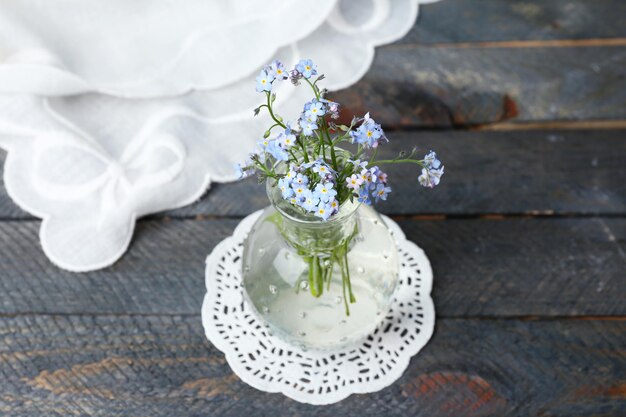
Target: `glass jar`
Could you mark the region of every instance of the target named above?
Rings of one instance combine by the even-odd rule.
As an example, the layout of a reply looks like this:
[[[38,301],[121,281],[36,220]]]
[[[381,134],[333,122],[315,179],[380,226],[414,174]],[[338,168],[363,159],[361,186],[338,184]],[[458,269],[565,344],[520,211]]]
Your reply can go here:
[[[244,243],[243,258],[243,280],[246,299],[274,334],[289,343],[298,345],[306,349],[331,350],[358,343],[374,331],[389,309],[398,280],[399,259],[395,242],[388,228],[374,209],[356,202],[347,201],[340,207],[339,212],[325,221],[310,214],[306,214],[283,199],[273,180],[267,181],[267,193],[273,206],[267,207],[254,225]]]

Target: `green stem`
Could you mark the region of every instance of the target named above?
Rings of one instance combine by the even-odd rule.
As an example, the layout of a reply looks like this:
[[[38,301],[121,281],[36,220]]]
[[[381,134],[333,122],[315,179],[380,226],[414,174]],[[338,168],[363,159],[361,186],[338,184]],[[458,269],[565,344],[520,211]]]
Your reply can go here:
[[[301,135],[298,139],[298,141],[302,149],[303,156],[305,163],[308,163],[309,161],[308,154],[306,150],[306,146],[305,146],[303,137]]]
[[[327,272],[327,291],[331,290],[330,289],[330,284],[331,284],[334,267],[334,258],[331,256],[329,259],[330,264],[329,264]]]
[[[310,85],[314,92],[317,100],[321,99],[320,98],[319,91],[317,87],[317,86],[310,82],[310,80],[305,78],[305,81]]]
[[[314,273],[315,273],[314,269],[315,267],[314,266],[315,262],[314,261],[314,257],[308,257],[309,270],[308,275],[308,280],[311,293],[314,297],[319,297],[317,290]]]
[[[329,132],[328,127],[326,120],[322,119],[322,125],[324,133],[326,136],[330,145],[330,149],[333,168],[336,172],[338,171],[339,167],[337,161],[332,139]]]
[[[322,295],[323,293],[324,287],[322,269],[320,264],[320,260],[319,256],[315,256],[315,268],[316,278],[318,297]]]
[[[266,92],[267,100],[267,107],[270,115],[275,122],[280,126],[286,129],[286,127],[282,122],[278,120],[273,111],[271,103],[271,94],[268,92]]]
[[[378,151],[378,147],[376,148],[375,148],[373,153],[368,163],[368,165],[371,165],[375,159],[377,155]]]
[[[377,165],[384,164],[405,163],[411,163],[416,164],[420,166],[425,167],[425,166],[421,160],[407,159],[393,159],[391,160],[382,160],[374,161]]]
[[[344,258],[342,256],[339,261],[340,263],[341,270],[342,276],[342,287],[344,303],[346,311],[346,316],[350,316],[349,306],[347,297],[346,292],[346,275],[345,271],[346,267]]]
[[[347,252],[348,241],[345,244],[344,256],[346,268],[346,276],[348,287],[350,299],[350,303],[352,303],[356,302],[356,299],[353,294],[351,286],[351,281],[348,263]]]

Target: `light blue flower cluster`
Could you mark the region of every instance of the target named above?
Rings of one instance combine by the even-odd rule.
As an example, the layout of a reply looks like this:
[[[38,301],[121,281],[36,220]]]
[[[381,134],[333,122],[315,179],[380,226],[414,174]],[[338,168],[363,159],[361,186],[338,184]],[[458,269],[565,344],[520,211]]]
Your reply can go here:
[[[290,78],[295,85],[303,78],[308,79],[318,74],[316,65],[309,59],[302,59],[291,72],[287,71],[282,62],[275,60],[269,65],[264,67],[256,78],[256,92],[272,92],[273,81],[277,80],[282,81]]]
[[[392,190],[387,184],[387,174],[382,171],[378,166],[374,166],[368,169],[365,161],[355,160],[357,161],[349,161],[355,166],[355,174],[346,178],[347,187],[353,191],[353,195],[359,199],[357,201],[370,205],[372,197],[377,202],[381,200],[386,200],[388,195]],[[356,173],[359,168],[360,172]]]
[[[265,107],[274,123],[257,143],[257,149],[243,166],[237,166],[237,172],[241,178],[257,173],[261,180],[270,178],[277,182],[283,198],[295,206],[326,220],[337,213],[341,204],[354,199],[366,204],[386,199],[392,190],[387,183],[387,175],[378,167],[386,164],[396,164],[407,163],[419,165],[422,169],[417,181],[424,187],[432,188],[438,185],[444,172],[444,167],[435,152],[430,152],[421,160],[417,159],[415,149],[408,154],[403,152],[393,159],[375,159],[379,145],[388,141],[380,124],[376,123],[368,114],[361,118],[354,118],[349,126],[333,121],[339,119],[340,105],[326,98],[327,90],[319,88],[318,84],[325,76],[318,74],[317,66],[308,58],[298,62],[289,72],[280,61],[276,60],[263,68],[256,79],[256,90],[264,94],[267,101],[255,109],[255,116]],[[289,123],[275,113],[273,106],[277,96],[272,91],[275,82],[289,79],[295,85],[308,84],[316,97],[306,103],[297,119]],[[339,147],[342,142],[357,145],[352,153]],[[286,174],[277,172],[277,167],[288,166]]]
[[[376,148],[381,141],[388,141],[380,125],[375,122],[367,113],[364,117],[361,125],[354,131],[350,131],[351,143],[356,143],[362,145],[366,148]]]
[[[433,188],[439,184],[441,177],[444,173],[444,166],[442,165],[435,152],[431,151],[425,156],[423,161],[424,165],[421,174],[418,178],[419,183],[423,186],[429,188]]]
[[[338,211],[339,205],[336,199],[337,192],[335,189],[335,174],[329,166],[322,160],[318,160],[313,162],[297,165],[293,164],[289,165],[287,173],[278,180],[278,186],[283,198],[293,204],[316,216],[326,220]],[[305,174],[310,168],[309,175]]]
[[[284,129],[286,130],[275,138],[270,139],[266,138],[257,141],[257,155],[264,156],[264,152],[272,156],[278,161],[287,161],[289,158],[289,150],[296,142],[296,137],[291,130]]]

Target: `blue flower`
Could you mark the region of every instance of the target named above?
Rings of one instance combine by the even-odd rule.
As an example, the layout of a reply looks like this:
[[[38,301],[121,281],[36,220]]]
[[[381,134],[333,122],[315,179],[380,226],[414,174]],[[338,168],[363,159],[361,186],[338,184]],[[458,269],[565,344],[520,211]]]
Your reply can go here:
[[[240,179],[245,177],[245,172],[242,167],[241,164],[238,163],[234,165],[236,176],[237,174],[237,178],[241,178]]]
[[[291,187],[291,183],[288,179],[284,178],[281,178],[278,182],[278,186],[284,199],[288,199],[296,194],[294,191]]]
[[[306,185],[309,183],[309,179],[306,175],[298,173],[292,182],[295,184],[300,185]]]
[[[333,214],[334,210],[329,204],[324,203],[320,202],[315,212],[315,216],[322,218],[324,220],[326,220]]]
[[[262,138],[257,141],[257,145],[258,147],[261,151],[265,151],[270,142],[270,139],[266,138]]]
[[[314,101],[308,103],[305,107],[305,115],[308,119],[312,120],[316,120],[317,117],[323,116],[326,114],[326,110],[324,104],[316,100],[312,100]]]
[[[296,173],[293,167],[294,166],[290,166],[288,171],[285,174],[284,178],[291,183],[295,178],[296,177]]]
[[[368,190],[365,187],[361,189],[359,193],[358,201],[367,205],[371,205],[371,201],[370,199]]]
[[[292,183],[292,187],[294,191],[295,197],[301,200],[305,197],[307,192],[310,192],[306,186],[307,185],[302,184]]]
[[[308,59],[300,60],[295,69],[305,78],[308,79],[312,76],[317,75],[317,67],[312,60]]]
[[[286,150],[290,148],[295,144],[296,138],[294,135],[289,135],[283,134],[281,133],[276,139],[280,145],[282,149]]]
[[[332,119],[337,119],[339,118],[340,108],[340,104],[326,99],[320,99],[321,102],[326,104],[327,110],[330,115]]]
[[[441,177],[444,173],[444,167],[442,166],[438,169],[433,169],[423,168],[421,174],[418,178],[419,183],[423,186],[429,188],[433,188],[439,184]]]
[[[362,181],[362,185],[364,185],[364,188],[367,188],[371,182],[372,179],[370,170],[364,169],[363,169],[358,176]]]
[[[306,210],[312,212],[316,210],[317,209],[317,205],[320,203],[320,199],[313,193],[309,190],[307,190],[304,194],[304,199],[302,203],[302,207]]]
[[[315,133],[313,132],[318,129],[318,126],[315,121],[310,121],[312,120],[304,118],[300,120],[300,124],[302,129],[302,133],[307,136],[311,136]]]
[[[363,183],[363,179],[355,174],[353,174],[353,175],[347,178],[346,177],[347,187],[352,189],[356,191],[360,188]]]
[[[363,123],[354,131],[350,131],[351,142],[360,144],[367,148],[376,148],[381,140],[387,140],[380,125],[370,118],[369,113],[365,115]]]
[[[328,182],[326,183],[318,183],[314,191],[314,195],[322,202],[327,203],[335,198],[337,192],[334,188],[333,183]]]
[[[356,169],[356,167],[367,168],[365,167],[369,164],[368,163],[367,161],[361,161],[360,159],[354,160],[348,159],[348,162],[355,166]]]
[[[437,155],[434,151],[430,151],[424,158],[424,163],[429,169],[432,168],[436,169],[440,168],[441,164],[440,160],[437,159]]]
[[[321,176],[319,177],[324,177],[329,174],[332,173],[332,169],[324,162],[321,160],[317,160],[313,166],[312,171],[317,173]]]
[[[385,200],[387,199],[387,195],[392,191],[390,187],[387,187],[383,184],[378,184],[373,194],[376,201],[377,202],[380,200]]]
[[[285,67],[284,67],[283,63],[278,60],[274,60],[270,65],[265,68],[265,71],[271,76],[278,80],[285,80],[289,78],[289,74]]]
[[[256,78],[256,91],[258,92],[271,91],[272,87],[272,82],[274,81],[274,77],[266,72],[265,70],[262,70]]]
[[[295,135],[300,132],[300,127],[298,123],[296,122],[294,126],[291,125],[291,122],[287,122],[286,125],[285,131],[285,135]]]
[[[387,174],[382,171],[378,166],[374,166],[369,169],[369,178],[372,185],[371,189],[375,189],[377,184],[386,184],[387,182]]]
[[[289,159],[289,155],[288,154],[285,150],[281,148],[277,140],[271,140],[267,146],[265,150],[266,150],[266,152],[273,156],[277,161],[285,161]]]

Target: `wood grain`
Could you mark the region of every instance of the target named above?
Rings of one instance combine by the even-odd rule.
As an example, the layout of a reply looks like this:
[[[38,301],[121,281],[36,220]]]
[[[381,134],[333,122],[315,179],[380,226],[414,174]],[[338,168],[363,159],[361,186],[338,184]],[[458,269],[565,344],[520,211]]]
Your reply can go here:
[[[423,247],[431,260],[435,275],[433,296],[439,317],[464,317],[626,315],[626,275],[626,218],[545,219],[513,219],[403,220],[399,222],[409,239]],[[232,233],[239,220],[155,220],[140,222],[130,250],[112,267],[91,273],[76,274],[60,270],[49,262],[39,247],[36,222],[0,222],[0,313],[7,314],[126,314],[198,314],[204,293],[204,260],[216,244]]]
[[[626,411],[626,355],[623,350],[625,321],[579,320],[531,321],[439,319],[433,339],[411,363],[407,372],[392,386],[374,394],[353,396],[335,405],[316,407],[297,403],[279,394],[262,393],[246,385],[232,374],[222,354],[207,343],[198,317],[162,316],[53,316],[43,315],[0,319],[0,373],[3,378],[0,412],[5,417],[46,415],[55,416],[218,416],[264,415],[445,416],[539,415],[562,416],[580,415],[617,416]]]
[[[386,46],[378,49],[373,65],[362,80],[348,89],[333,94],[334,99],[347,106],[347,114],[362,114],[366,109],[388,128],[425,127],[456,128],[504,122],[524,122],[626,119],[626,46],[589,47],[555,47],[511,48],[503,47],[487,48],[479,46],[440,48],[409,44]]]
[[[204,259],[217,243],[232,233],[240,218],[268,204],[264,191],[252,179],[234,184],[216,184],[198,203],[140,220],[130,249],[113,267],[82,275],[58,270],[42,253],[38,236],[40,223],[12,203],[0,178],[0,413],[2,417],[55,416],[320,416],[604,416],[626,416],[626,150],[626,2],[618,0],[445,0],[420,7],[420,19],[404,40],[378,49],[374,65],[360,83],[334,95],[350,115],[368,110],[392,132],[383,157],[414,146],[439,151],[448,171],[440,188],[430,191],[417,190],[416,171],[407,166],[388,168],[394,192],[381,211],[394,216],[408,236],[426,250],[435,272],[433,295],[438,316],[434,338],[411,363],[406,373],[393,386],[374,394],[353,396],[333,406],[314,407],[297,403],[280,395],[259,392],[240,381],[231,371],[225,359],[206,339],[198,316],[204,291]],[[494,131],[441,131],[468,128]],[[0,171],[5,159],[0,151]]]
[[[431,148],[438,151],[446,166],[446,172],[441,186],[433,190],[425,190],[417,185],[418,171],[412,166],[389,166],[388,170],[394,192],[385,204],[378,206],[382,212],[394,215],[421,214],[471,215],[484,214],[558,214],[613,215],[626,213],[626,185],[620,178],[626,178],[626,130],[606,131],[564,131],[464,132],[445,131],[431,132],[393,132],[389,134],[390,143],[381,148],[381,157],[392,157],[402,150],[409,150],[414,146],[425,152]],[[258,185],[255,178],[232,184],[213,184],[212,189],[199,202],[184,208],[167,212],[165,216],[181,218],[192,218],[196,216],[244,216],[267,205],[268,201],[263,187]],[[7,197],[4,189],[0,187],[0,219],[27,219],[32,217],[18,209]]]
[[[618,0],[549,0],[444,0],[420,6],[420,16],[415,26],[400,43],[434,44],[468,42],[492,42],[530,40],[542,41],[580,39],[605,39],[626,37],[626,3]]]
[[[436,149],[445,163],[446,173],[440,186],[433,190],[425,190],[417,185],[418,171],[412,166],[387,165],[393,191],[387,202],[378,206],[382,212],[394,215],[423,214],[472,215],[487,213],[512,214],[626,214],[626,185],[618,178],[626,178],[626,131],[610,131],[474,132],[443,132],[390,132],[390,143],[380,149],[380,157],[393,157],[401,151],[417,147],[422,150]],[[243,215],[268,204],[264,188],[259,186],[254,178],[240,183],[214,186],[205,199],[194,205],[168,213],[173,216],[216,215]]]

